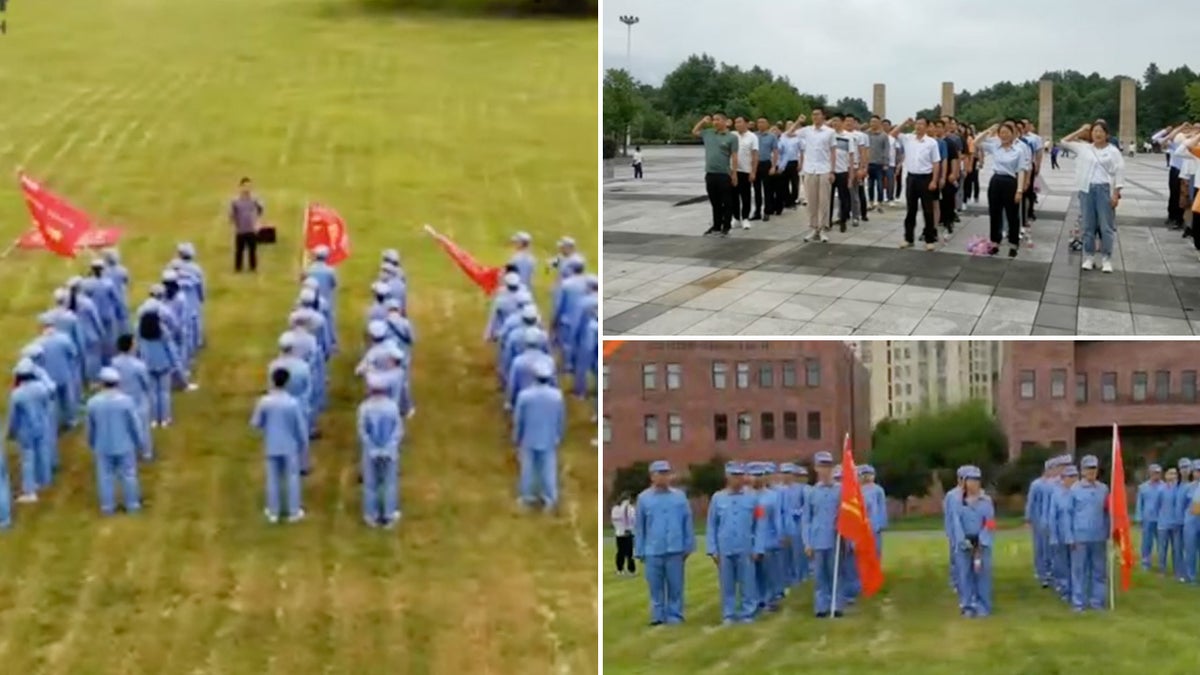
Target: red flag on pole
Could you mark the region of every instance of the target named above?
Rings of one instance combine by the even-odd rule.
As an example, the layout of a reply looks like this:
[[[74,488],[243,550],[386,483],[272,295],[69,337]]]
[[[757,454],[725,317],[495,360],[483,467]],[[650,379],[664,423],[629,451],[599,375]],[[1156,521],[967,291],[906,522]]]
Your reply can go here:
[[[604,340],[603,345],[603,356],[606,358],[616,352],[624,342],[623,340]]]
[[[91,220],[87,214],[71,205],[66,200],[46,189],[37,181],[21,172],[19,179],[24,197],[37,230],[40,234],[47,249],[63,257],[74,258],[76,246],[80,239],[92,226]]]
[[[864,597],[869,597],[876,593],[882,586],[884,578],[875,547],[875,542],[852,454],[849,434],[846,434],[843,451],[840,507],[837,520],[837,531],[840,536],[854,544],[856,562],[861,582]]]
[[[486,267],[477,261],[473,256],[430,226],[426,225],[424,230],[437,241],[451,258],[468,277],[486,293],[491,296],[499,286],[503,273],[503,267]]]
[[[1121,572],[1121,590],[1128,590],[1131,584],[1134,559],[1125,475],[1118,426],[1114,422],[1113,431],[1111,487],[1108,506],[1112,527],[1112,539],[1119,552]]]
[[[327,262],[335,266],[349,257],[350,245],[347,226],[343,218],[334,209],[315,203],[311,203],[307,206],[305,220],[305,247],[310,253],[319,246],[326,246],[330,252]]]

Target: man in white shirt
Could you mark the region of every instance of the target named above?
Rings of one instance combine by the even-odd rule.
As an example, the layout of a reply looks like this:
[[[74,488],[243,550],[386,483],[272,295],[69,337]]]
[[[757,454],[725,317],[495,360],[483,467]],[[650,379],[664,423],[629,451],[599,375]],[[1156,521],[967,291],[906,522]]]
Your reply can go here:
[[[894,128],[891,134],[900,141],[904,154],[903,166],[906,176],[905,192],[907,204],[907,212],[904,224],[904,238],[899,248],[911,248],[914,243],[917,206],[923,212],[924,224],[922,236],[927,251],[936,249],[937,234],[933,216],[933,199],[936,195],[941,161],[940,154],[936,140],[927,135],[928,120],[921,116],[914,120],[909,118]],[[901,133],[910,124],[914,124],[915,133]]]
[[[634,171],[634,179],[643,179],[643,159],[640,146],[636,146],[632,156],[632,164]]]
[[[830,225],[831,191],[833,180],[833,169],[837,151],[835,145],[835,131],[825,124],[825,109],[817,107],[812,111],[813,125],[801,128],[806,118],[801,114],[790,128],[789,133],[796,132],[802,141],[799,169],[804,185],[803,189],[808,202],[807,207],[810,231],[803,240],[807,242],[818,236],[821,242],[828,242],[827,231]]]
[[[750,224],[752,187],[756,180],[756,174],[759,161],[759,141],[755,133],[749,130],[747,118],[739,115],[735,119],[735,134],[738,140],[737,150],[738,160],[738,180],[734,190],[733,228],[740,226],[746,230],[750,230]]]
[[[629,493],[625,493],[618,504],[614,505],[611,513],[611,517],[616,537],[616,559],[617,575],[622,576],[631,576],[636,574],[636,562],[633,554],[634,550],[633,543],[636,509],[632,503]]]
[[[840,232],[846,232],[846,225],[854,206],[852,198],[851,177],[857,171],[855,164],[860,154],[857,136],[846,128],[846,120],[839,114],[834,114],[831,119],[831,125],[835,132],[835,146],[837,150],[833,169],[834,177],[832,190],[836,193],[838,205],[838,215],[837,222]],[[831,199],[829,210],[831,222],[833,219],[833,204]]]
[[[850,175],[851,205],[852,221],[854,226],[858,227],[860,216],[863,222],[868,222],[868,200],[866,190],[866,182],[870,157],[869,155],[870,137],[860,128],[860,120],[854,114],[850,114],[845,117],[846,131],[854,136],[859,151],[852,157],[852,169]]]

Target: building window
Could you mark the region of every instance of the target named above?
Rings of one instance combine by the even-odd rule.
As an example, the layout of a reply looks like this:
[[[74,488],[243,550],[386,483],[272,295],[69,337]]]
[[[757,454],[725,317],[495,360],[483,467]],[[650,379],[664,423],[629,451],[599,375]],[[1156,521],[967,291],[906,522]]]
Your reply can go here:
[[[1062,369],[1055,369],[1051,371],[1051,397],[1058,399],[1065,398],[1066,376],[1066,370]]]
[[[797,414],[794,412],[783,412],[784,438],[787,440],[796,440],[798,437],[798,429]]]
[[[653,415],[648,415],[644,417],[644,438],[647,443],[657,443],[658,439],[658,424],[657,417]]]
[[[768,362],[759,364],[759,386],[762,388],[772,388],[774,385],[774,375],[773,364]]]
[[[806,365],[807,387],[819,387],[821,383],[821,370],[820,361],[815,358],[806,359]]]
[[[1102,374],[1102,401],[1107,402],[1114,402],[1116,399],[1117,383],[1117,374],[1114,372],[1106,372]]]
[[[1196,375],[1196,371],[1183,371],[1181,375],[1181,391],[1182,399],[1186,402],[1192,403],[1196,402],[1196,383],[1197,379]]]
[[[668,437],[671,442],[679,442],[682,440],[683,428],[682,417],[678,414],[669,414],[668,419]]]
[[[739,389],[744,389],[749,387],[750,375],[750,370],[749,363],[736,363],[736,387]]]
[[[712,384],[715,389],[725,389],[727,385],[726,381],[727,377],[727,364],[724,362],[713,362],[712,369]]]
[[[1147,373],[1140,371],[1133,372],[1132,383],[1132,397],[1135,402],[1141,402],[1146,400],[1147,392]]]
[[[1076,399],[1077,403],[1086,403],[1088,399],[1088,378],[1086,373],[1076,373]]]
[[[1170,391],[1170,371],[1156,371],[1155,396],[1157,401],[1165,402],[1169,399]]]
[[[781,363],[782,377],[782,386],[788,388],[796,387],[797,383],[796,370],[796,365],[794,361],[784,361]]]
[[[602,432],[603,436],[603,443],[610,443],[612,439],[611,419],[606,415],[603,420],[603,428]]]
[[[682,368],[680,364],[666,364],[666,386],[668,390],[678,390],[681,386]]]
[[[739,440],[744,441],[750,441],[752,434],[752,419],[749,413],[742,412],[737,415],[738,436]]]
[[[807,437],[812,440],[821,440],[821,416],[819,411],[815,411],[807,413]]]
[[[657,364],[643,364],[643,390],[652,390],[656,389],[657,369]]]
[[[602,389],[606,391],[609,389],[609,365],[605,363],[602,367]]]
[[[727,425],[727,415],[723,413],[716,413],[713,418],[714,436],[715,441],[726,441],[728,432]]]
[[[767,441],[774,440],[775,434],[775,425],[774,414],[769,412],[760,414],[761,432],[760,434],[762,439]]]
[[[1022,370],[1020,373],[1020,399],[1031,399],[1035,398],[1036,392],[1036,380],[1035,371],[1031,370]]]

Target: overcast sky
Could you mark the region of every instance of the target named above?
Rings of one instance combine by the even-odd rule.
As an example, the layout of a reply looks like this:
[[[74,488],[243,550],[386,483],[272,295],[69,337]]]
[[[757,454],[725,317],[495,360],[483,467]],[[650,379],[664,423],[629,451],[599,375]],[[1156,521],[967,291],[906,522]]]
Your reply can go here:
[[[843,96],[856,96],[871,104],[873,82],[887,84],[887,113],[893,119],[940,103],[940,82],[953,80],[957,91],[979,89],[1003,80],[1018,82],[1037,78],[1048,70],[1074,70],[1106,76],[1127,75],[1140,79],[1151,60],[1165,71],[1188,63],[1194,69],[1200,66],[1200,47],[1185,17],[1195,21],[1197,0],[1008,0],[1004,1],[922,0],[603,0],[602,9],[604,67],[626,67],[626,28],[618,18],[626,14],[640,17],[632,32],[632,59],[628,67],[636,78],[656,85],[689,54],[707,52],[718,61],[746,67],[760,65],[788,78],[803,92],[827,95],[831,104]]]

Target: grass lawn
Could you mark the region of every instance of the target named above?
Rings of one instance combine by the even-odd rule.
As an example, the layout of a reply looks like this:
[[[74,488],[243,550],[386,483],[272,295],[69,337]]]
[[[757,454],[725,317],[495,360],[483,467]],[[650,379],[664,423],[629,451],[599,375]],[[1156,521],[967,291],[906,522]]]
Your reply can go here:
[[[843,620],[819,621],[812,616],[812,586],[810,582],[786,599],[783,612],[749,625],[721,628],[715,564],[702,554],[688,558],[684,626],[648,628],[648,600],[644,578],[618,578],[612,570],[612,545],[605,546],[603,655],[606,673],[887,673],[891,675],[1019,675],[1177,673],[1196,672],[1195,620],[1200,591],[1136,569],[1132,590],[1118,594],[1116,612],[1076,614],[1032,578],[1031,549],[1027,532],[1001,533],[996,553],[995,616],[980,621],[959,618],[956,599],[948,584],[945,538],[939,533],[896,533],[885,539],[885,587],[877,597],[860,601]]]
[[[559,518],[517,515],[505,420],[492,378],[492,353],[480,340],[487,301],[419,229],[429,221],[487,262],[501,263],[511,231],[527,229],[544,255],[559,235],[572,234],[592,262],[597,255],[596,22],[465,20],[355,13],[353,0],[14,0],[8,9],[9,34],[0,38],[0,237],[12,240],[30,222],[10,170],[20,165],[104,222],[128,228],[121,247],[139,303],[180,240],[193,240],[209,276],[208,349],[199,358],[200,392],[177,398],[176,426],[155,436],[161,459],[140,474],[149,508],[137,517],[99,518],[90,456],[75,435],[63,443],[64,471],[40,504],[16,508],[14,529],[0,534],[0,662],[5,673],[219,673],[223,674],[595,672],[597,632],[597,463],[588,408],[572,402],[569,439],[560,456],[563,508]],[[339,330],[350,351],[334,361],[326,438],[315,444],[316,472],[306,481],[306,523],[271,527],[262,518],[261,449],[246,424],[295,293],[302,206],[309,197],[336,206],[350,223],[354,256],[342,269]],[[360,525],[353,416],[362,388],[351,372],[380,249],[399,247],[410,279],[412,316],[420,341],[415,355],[414,396],[419,409],[404,448],[402,495],[405,519],[393,533]],[[83,268],[40,253],[15,253],[0,264],[0,364],[9,369],[57,284]],[[252,176],[284,241],[262,252],[259,276],[233,276],[226,204],[242,174]],[[9,473],[20,469],[9,443]],[[539,292],[546,308],[548,276]]]

